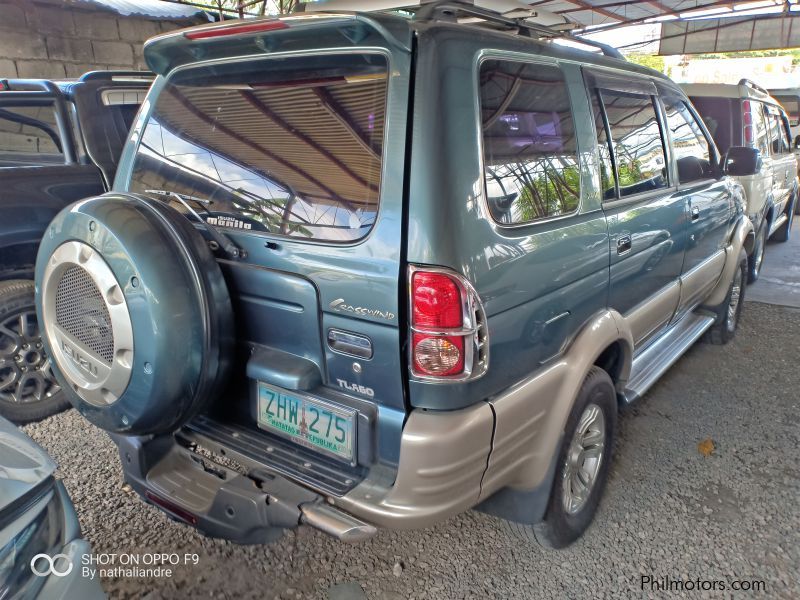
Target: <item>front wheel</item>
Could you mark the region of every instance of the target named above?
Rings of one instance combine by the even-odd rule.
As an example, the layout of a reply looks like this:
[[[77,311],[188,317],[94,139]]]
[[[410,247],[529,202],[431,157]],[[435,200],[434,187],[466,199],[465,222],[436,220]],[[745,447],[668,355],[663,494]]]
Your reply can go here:
[[[581,537],[591,523],[599,505],[607,480],[616,426],[617,404],[614,385],[608,373],[598,367],[592,367],[584,381],[566,425],[557,464],[557,469],[544,520],[532,528],[537,541],[543,546],[556,549],[566,547]]]
[[[65,410],[69,404],[54,376],[52,362],[44,350],[35,310],[34,293],[34,282],[25,280],[12,280],[0,283],[0,415],[18,424],[39,420]]]

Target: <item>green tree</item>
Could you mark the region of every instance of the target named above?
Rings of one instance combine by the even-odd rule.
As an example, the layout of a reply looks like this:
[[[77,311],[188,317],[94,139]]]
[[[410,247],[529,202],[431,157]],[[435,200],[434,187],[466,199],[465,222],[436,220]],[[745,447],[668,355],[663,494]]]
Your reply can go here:
[[[626,54],[626,58],[629,62],[650,68],[663,73],[665,72],[665,62],[663,56],[639,53]]]

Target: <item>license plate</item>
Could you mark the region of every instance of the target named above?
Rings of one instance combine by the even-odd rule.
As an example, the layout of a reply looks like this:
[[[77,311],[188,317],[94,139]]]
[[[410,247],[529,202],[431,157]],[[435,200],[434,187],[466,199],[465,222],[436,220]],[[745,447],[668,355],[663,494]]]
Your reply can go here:
[[[258,425],[263,428],[311,449],[353,463],[355,440],[355,417],[356,411],[316,399],[290,394],[259,381],[258,388]]]

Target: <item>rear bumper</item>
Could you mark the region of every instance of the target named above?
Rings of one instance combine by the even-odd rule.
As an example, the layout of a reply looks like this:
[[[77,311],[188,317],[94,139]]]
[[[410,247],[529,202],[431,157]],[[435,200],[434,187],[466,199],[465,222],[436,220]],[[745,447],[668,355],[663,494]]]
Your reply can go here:
[[[140,496],[163,510],[209,535],[243,543],[271,542],[284,529],[307,523],[347,541],[357,541],[375,532],[372,525],[393,529],[423,528],[480,504],[485,511],[531,523],[542,518],[551,480],[546,478],[538,485],[497,498],[490,498],[491,494],[513,483],[510,472],[496,477],[498,465],[490,461],[496,427],[496,400],[453,411],[414,410],[409,416],[402,433],[399,467],[397,471],[375,466],[363,478],[339,493],[322,490],[294,472],[287,473],[286,464],[271,464],[265,453],[257,455],[222,434],[228,426],[220,424],[216,431],[206,423],[201,427],[189,427],[178,436],[151,438],[112,436],[119,448],[126,480]],[[246,466],[249,476],[193,451],[193,443]],[[524,513],[509,511],[509,502],[517,509],[524,503]],[[248,436],[245,432],[229,434],[239,440]],[[320,467],[306,462],[309,473]],[[549,471],[550,456],[543,469]]]

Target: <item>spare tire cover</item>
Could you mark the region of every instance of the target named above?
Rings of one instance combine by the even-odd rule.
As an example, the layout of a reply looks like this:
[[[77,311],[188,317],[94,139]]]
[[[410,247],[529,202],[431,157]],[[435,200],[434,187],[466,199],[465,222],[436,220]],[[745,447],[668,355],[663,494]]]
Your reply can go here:
[[[221,271],[201,234],[185,217],[164,203],[143,195],[111,193],[74,203],[55,217],[42,241],[36,262],[36,303],[46,349],[57,365],[56,374],[71,403],[91,422],[108,431],[131,435],[157,434],[175,430],[210,403],[226,379],[233,340],[233,318],[229,295]]]

